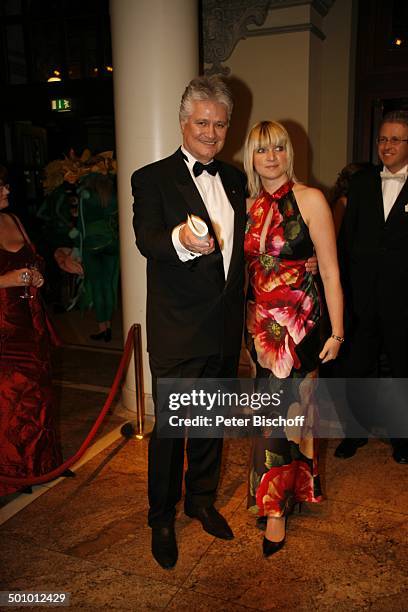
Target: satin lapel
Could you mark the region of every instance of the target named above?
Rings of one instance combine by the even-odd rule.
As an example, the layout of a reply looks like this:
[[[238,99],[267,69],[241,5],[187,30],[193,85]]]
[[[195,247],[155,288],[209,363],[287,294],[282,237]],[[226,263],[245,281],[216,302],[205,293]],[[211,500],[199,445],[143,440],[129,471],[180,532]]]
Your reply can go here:
[[[394,204],[393,205],[387,218],[387,222],[396,214],[403,208],[408,204],[408,178],[404,184]]]
[[[228,169],[220,162],[220,167],[219,172],[224,189],[227,196],[235,212],[242,210],[242,202],[240,185],[238,185],[233,181],[231,179],[229,175]]]
[[[174,178],[176,187],[184,199],[188,212],[198,216],[202,219],[210,226],[211,224],[206,207],[183,159],[180,148],[174,155]]]
[[[227,284],[237,265],[242,265],[243,241],[243,233],[245,222],[245,202],[242,201],[242,187],[231,180],[227,169],[221,164],[219,172],[225,192],[234,210],[234,231],[233,246],[227,280],[226,281]]]
[[[378,167],[374,177],[375,187],[375,210],[378,217],[380,224],[384,224],[385,220],[384,219],[384,206],[382,192],[382,184],[380,174],[381,169],[382,171],[382,166]]]

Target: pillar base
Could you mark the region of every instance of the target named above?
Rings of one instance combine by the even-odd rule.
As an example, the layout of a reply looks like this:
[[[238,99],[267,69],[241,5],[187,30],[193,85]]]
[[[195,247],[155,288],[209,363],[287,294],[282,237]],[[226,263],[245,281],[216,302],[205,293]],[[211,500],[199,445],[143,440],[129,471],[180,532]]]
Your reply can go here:
[[[130,388],[125,384],[122,389],[121,400],[122,406],[127,409],[133,412],[137,413],[136,400],[136,392],[134,388]],[[153,395],[145,393],[144,398],[145,416],[154,417],[154,406],[152,396]]]

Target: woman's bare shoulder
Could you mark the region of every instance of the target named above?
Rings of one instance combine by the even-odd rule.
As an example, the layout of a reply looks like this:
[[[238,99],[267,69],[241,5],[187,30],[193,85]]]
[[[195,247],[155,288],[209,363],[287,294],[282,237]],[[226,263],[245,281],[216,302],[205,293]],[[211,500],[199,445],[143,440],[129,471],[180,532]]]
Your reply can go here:
[[[1,216],[2,223],[3,227],[9,235],[17,236],[21,236],[22,232],[25,238],[29,243],[29,240],[25,229],[21,221],[15,214],[8,211],[2,211]]]
[[[14,223],[13,218],[16,218],[16,215],[9,213],[11,212],[7,210],[4,210],[0,211],[0,219],[1,219],[3,223]]]
[[[5,230],[8,231],[12,231],[17,230],[17,224],[15,215],[12,215],[10,212],[6,211],[2,211],[0,217],[0,229],[1,227]],[[20,224],[21,226],[21,221]]]
[[[303,197],[317,197],[322,196],[324,197],[322,192],[318,189],[307,185],[302,183],[295,183],[293,187],[293,190],[296,195],[298,193],[303,195]]]
[[[320,203],[327,204],[326,199],[322,191],[316,188],[312,187],[299,183],[298,183],[293,186],[293,191],[295,194],[297,199],[302,203],[307,204]]]

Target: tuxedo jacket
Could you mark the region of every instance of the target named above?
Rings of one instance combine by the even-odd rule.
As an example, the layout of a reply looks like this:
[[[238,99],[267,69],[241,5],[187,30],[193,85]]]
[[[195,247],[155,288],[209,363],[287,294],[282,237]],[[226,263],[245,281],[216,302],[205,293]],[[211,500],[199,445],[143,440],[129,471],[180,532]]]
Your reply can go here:
[[[185,163],[180,148],[173,155],[135,171],[132,176],[133,208],[134,214],[133,221],[137,247],[147,260],[147,350],[157,357],[181,359],[219,354],[232,355],[240,351],[243,321],[244,279],[244,265],[243,246],[245,223],[245,177],[238,169],[221,161],[219,173],[226,194],[234,210],[234,233],[232,254],[227,280],[224,273],[223,259],[204,203]],[[186,221],[187,214],[195,214],[205,221],[217,245],[214,253],[183,262],[179,258],[174,248],[171,235],[174,227]]]
[[[380,172],[381,166],[359,172],[352,177],[340,239],[341,252],[344,257],[345,281],[350,293],[353,312],[363,317],[366,313],[376,312],[388,318],[391,326],[395,320],[408,317],[408,179],[405,183],[385,222],[384,213]]]

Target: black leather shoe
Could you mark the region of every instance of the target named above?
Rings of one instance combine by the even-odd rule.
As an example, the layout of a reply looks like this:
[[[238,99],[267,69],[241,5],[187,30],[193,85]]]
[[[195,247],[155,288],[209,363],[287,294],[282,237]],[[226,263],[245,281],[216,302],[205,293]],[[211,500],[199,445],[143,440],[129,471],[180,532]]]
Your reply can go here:
[[[218,538],[228,540],[232,540],[234,536],[232,531],[224,517],[217,511],[213,505],[206,507],[185,506],[185,514],[191,518],[197,518],[202,524],[204,530],[208,533]]]
[[[151,548],[153,556],[162,568],[166,569],[170,569],[174,567],[178,558],[178,550],[175,535],[174,526],[165,527],[152,527],[152,543]]]
[[[264,537],[263,540],[263,546],[262,544],[263,554],[265,558],[266,558],[277,552],[282,549],[285,543],[285,538],[282,540],[278,542],[273,542]]]
[[[346,438],[340,442],[335,451],[334,456],[338,458],[346,459],[354,456],[358,448],[362,447],[368,443],[368,438]]]
[[[105,331],[101,331],[101,332],[94,334],[90,334],[90,336],[89,336],[91,340],[98,341],[103,340],[105,336]]]
[[[400,464],[408,464],[408,442],[406,443],[401,443],[397,445],[394,446],[392,456],[394,460],[395,461]]]
[[[90,334],[90,339],[94,340],[95,341],[99,341],[103,340],[106,342],[110,342],[112,338],[112,335],[111,328],[109,328],[105,330],[95,334]]]

